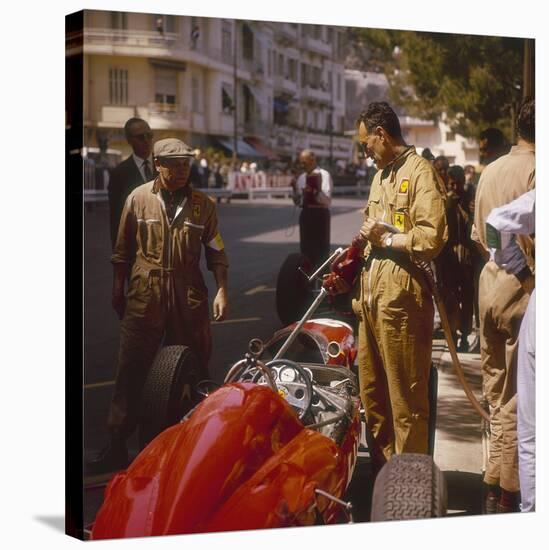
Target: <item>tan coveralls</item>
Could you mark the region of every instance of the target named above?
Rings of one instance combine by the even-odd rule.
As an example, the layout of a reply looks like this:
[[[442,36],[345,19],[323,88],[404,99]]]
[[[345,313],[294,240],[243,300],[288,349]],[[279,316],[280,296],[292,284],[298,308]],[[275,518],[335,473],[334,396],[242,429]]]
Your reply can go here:
[[[375,174],[364,216],[394,224],[407,236],[407,254],[369,246],[365,251],[366,260],[353,306],[359,321],[359,376],[361,397],[366,413],[367,423],[374,438],[373,455],[378,462],[383,462],[395,453],[411,452],[426,453],[428,449],[428,420],[429,416],[428,381],[431,362],[433,319],[433,301],[419,268],[412,263],[411,258],[430,261],[440,252],[447,238],[447,230],[443,189],[430,163],[417,154],[411,146],[389,165]]]
[[[488,261],[481,272],[479,286],[480,333],[483,386],[490,410],[490,454],[484,481],[492,485],[497,485],[510,492],[519,491],[517,441],[516,392],[516,366],[519,329],[530,297],[523,290],[517,278],[496,265],[494,261]],[[476,196],[475,217],[472,237],[487,250],[485,225],[486,219],[493,208],[507,204],[535,186],[535,147],[522,144],[512,148],[509,154],[499,158],[484,169],[480,178]],[[518,240],[531,260],[532,240],[522,237]]]
[[[200,361],[206,377],[211,348],[211,337],[207,290],[199,265],[202,244],[204,245],[208,270],[212,270],[216,264],[228,266],[223,243],[219,233],[215,203],[203,193],[189,188],[188,193],[178,208],[171,225],[168,219],[157,179],[138,187],[129,195],[122,213],[117,240],[111,262],[133,264],[121,330],[117,374],[108,423],[112,432],[126,438],[136,426],[141,392],[150,366],[163,339],[165,345],[186,345],[192,348]]]

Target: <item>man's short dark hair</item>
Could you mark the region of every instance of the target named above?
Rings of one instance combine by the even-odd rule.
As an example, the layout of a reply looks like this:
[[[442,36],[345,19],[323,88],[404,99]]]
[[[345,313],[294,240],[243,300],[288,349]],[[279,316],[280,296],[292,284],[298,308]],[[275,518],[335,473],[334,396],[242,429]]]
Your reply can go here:
[[[516,122],[517,133],[520,137],[531,143],[535,143],[535,100],[532,98],[527,98],[522,102]]]
[[[465,172],[463,168],[459,165],[452,165],[448,170],[448,177],[463,184],[465,183]]]
[[[356,122],[357,127],[362,121],[369,133],[373,131],[378,126],[382,127],[393,138],[401,138],[401,126],[397,115],[387,102],[373,102],[368,105],[367,109],[361,112]]]
[[[136,117],[133,117],[129,119],[125,122],[124,129],[126,139],[128,139],[130,136],[131,127],[135,124],[138,123],[144,123],[148,125],[148,123],[144,120],[140,118]]]
[[[490,150],[496,150],[505,147],[506,144],[504,135],[498,128],[491,127],[482,131],[479,136],[479,140],[487,140]]]
[[[448,169],[449,165],[449,161],[447,157],[443,155],[439,155],[434,159],[433,163],[442,162],[447,169]]]
[[[421,154],[422,157],[430,161],[434,161],[435,158],[433,154],[430,149],[431,148],[424,148]]]

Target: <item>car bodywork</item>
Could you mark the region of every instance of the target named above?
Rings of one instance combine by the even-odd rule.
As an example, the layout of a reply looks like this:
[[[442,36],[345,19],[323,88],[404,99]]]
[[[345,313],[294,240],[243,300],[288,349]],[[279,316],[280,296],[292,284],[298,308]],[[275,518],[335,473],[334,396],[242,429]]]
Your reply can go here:
[[[143,449],[126,471],[117,473],[107,487],[103,504],[97,515],[92,532],[93,539],[224,531],[332,523],[348,519],[347,506],[341,500],[351,479],[356,462],[360,433],[360,408],[356,378],[351,369],[356,353],[353,331],[348,324],[330,319],[317,319],[305,322],[283,359],[269,361],[296,327],[292,325],[274,334],[257,356],[267,364],[276,383],[277,392],[266,385],[265,375],[252,367],[208,396],[179,423],[165,430]],[[312,389],[309,406],[298,415],[291,404],[308,398],[302,368],[310,379]]]

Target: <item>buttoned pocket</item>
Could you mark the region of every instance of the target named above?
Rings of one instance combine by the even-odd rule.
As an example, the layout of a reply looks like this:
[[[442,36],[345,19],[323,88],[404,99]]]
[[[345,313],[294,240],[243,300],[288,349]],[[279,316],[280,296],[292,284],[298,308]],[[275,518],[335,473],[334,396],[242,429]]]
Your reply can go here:
[[[183,231],[185,242],[186,253],[192,256],[199,256],[201,248],[201,240],[204,229],[204,225],[197,224],[186,221],[184,223]]]

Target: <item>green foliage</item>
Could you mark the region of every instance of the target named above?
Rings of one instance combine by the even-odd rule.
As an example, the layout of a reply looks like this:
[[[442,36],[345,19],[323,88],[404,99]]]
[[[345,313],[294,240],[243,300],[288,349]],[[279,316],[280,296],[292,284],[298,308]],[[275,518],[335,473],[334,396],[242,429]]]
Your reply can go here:
[[[354,29],[354,36],[367,50],[369,54],[365,68],[369,70],[384,70],[390,85],[390,100],[413,116],[435,120],[445,112],[452,129],[466,136],[476,137],[481,130],[490,126],[498,127],[511,139],[513,110],[522,97],[522,87],[523,39],[512,38],[372,29]],[[400,48],[400,55],[393,54],[396,45]]]

